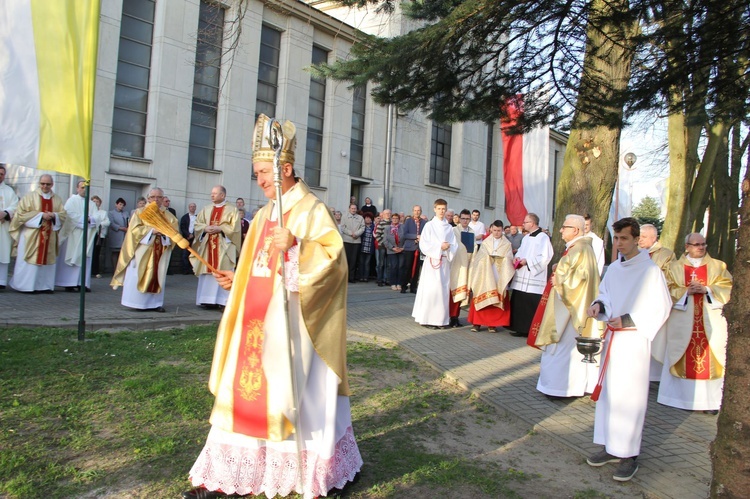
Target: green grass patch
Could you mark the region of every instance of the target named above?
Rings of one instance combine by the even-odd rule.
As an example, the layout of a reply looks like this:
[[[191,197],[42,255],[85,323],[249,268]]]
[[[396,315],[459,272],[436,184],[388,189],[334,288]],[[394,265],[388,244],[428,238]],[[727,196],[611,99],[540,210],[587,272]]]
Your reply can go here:
[[[0,450],[0,496],[10,498],[42,497],[63,498],[112,494],[123,497],[175,498],[189,486],[187,475],[204,442],[209,428],[208,419],[213,401],[207,386],[216,328],[203,326],[165,331],[90,333],[86,342],[78,342],[74,333],[68,330],[10,329],[0,330]],[[512,486],[529,479],[523,472],[452,456],[427,452],[421,443],[433,436],[439,420],[467,395],[456,391],[436,373],[393,346],[353,341],[347,348],[353,394],[352,410],[355,435],[365,462],[359,482],[346,490],[349,497],[448,497],[472,490],[477,497],[518,497]],[[473,400],[479,419],[490,416],[490,407]]]

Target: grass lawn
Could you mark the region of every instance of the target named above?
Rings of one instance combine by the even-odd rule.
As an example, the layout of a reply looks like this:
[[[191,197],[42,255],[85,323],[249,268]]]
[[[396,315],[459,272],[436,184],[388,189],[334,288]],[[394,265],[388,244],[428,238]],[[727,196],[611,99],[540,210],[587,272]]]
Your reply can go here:
[[[0,330],[0,498],[176,497],[189,487],[187,474],[202,447],[209,428],[207,421],[213,401],[206,387],[214,343],[214,327],[195,327],[165,331],[94,333],[83,343],[77,341],[75,331],[8,329]],[[457,419],[467,425],[480,425],[496,418],[493,411],[393,345],[357,341],[348,343],[354,430],[365,463],[359,482],[346,490],[348,497],[529,497],[518,493],[533,476],[509,466],[470,458],[440,447],[440,435],[447,432],[444,418],[453,411],[470,411]],[[467,429],[451,423],[457,433]],[[596,497],[586,490],[581,496]]]

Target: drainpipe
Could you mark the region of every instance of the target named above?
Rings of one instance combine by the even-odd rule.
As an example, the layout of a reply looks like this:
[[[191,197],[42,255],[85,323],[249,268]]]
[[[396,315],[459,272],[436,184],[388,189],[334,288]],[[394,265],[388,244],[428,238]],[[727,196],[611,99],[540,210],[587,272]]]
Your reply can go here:
[[[393,131],[394,125],[393,114],[394,116],[394,108],[393,104],[389,104],[387,110],[386,137],[386,142],[385,146],[386,150],[385,163],[384,188],[384,196],[383,207],[386,208],[392,209],[390,198],[391,194],[390,189],[391,184],[392,168]]]

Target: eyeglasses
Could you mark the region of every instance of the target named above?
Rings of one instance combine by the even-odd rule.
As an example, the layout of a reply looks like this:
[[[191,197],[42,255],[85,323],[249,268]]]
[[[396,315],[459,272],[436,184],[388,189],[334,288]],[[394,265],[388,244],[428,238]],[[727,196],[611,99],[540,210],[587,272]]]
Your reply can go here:
[[[50,183],[41,183],[38,185],[43,186],[51,186],[54,184]]]
[[[687,243],[687,245],[692,246],[699,247],[703,247],[707,246],[707,243]]]

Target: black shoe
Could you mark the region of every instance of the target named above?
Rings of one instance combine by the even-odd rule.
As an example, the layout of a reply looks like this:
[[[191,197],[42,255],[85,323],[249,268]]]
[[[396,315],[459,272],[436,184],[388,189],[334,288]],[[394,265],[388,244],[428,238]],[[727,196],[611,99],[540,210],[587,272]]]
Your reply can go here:
[[[160,307],[153,308],[152,310],[159,313],[164,313],[166,312],[165,308],[160,306]]]
[[[704,410],[703,412],[704,414],[713,415],[718,415],[719,410]]]
[[[357,281],[353,279],[349,279],[348,282],[350,283],[354,283]]]
[[[482,328],[481,327],[480,325],[472,325],[471,330],[471,332],[480,332],[478,331]]]
[[[202,487],[198,487],[182,493],[183,499],[210,499],[226,497],[238,497],[236,496],[228,496],[222,492],[214,491],[210,491]]]
[[[638,470],[639,466],[637,462],[637,456],[633,457],[620,459],[618,467],[613,475],[613,479],[617,481],[623,482],[631,480]]]
[[[76,286],[69,286],[65,287],[65,292],[77,292],[80,288]]]
[[[383,282],[379,282],[377,283],[378,287],[383,287],[384,285],[384,283]]]
[[[457,318],[456,319],[452,327],[455,328],[459,328],[464,326]]]
[[[402,288],[400,291],[401,294],[405,294],[407,292],[406,288]]]
[[[85,290],[85,292],[89,293],[91,292],[91,288],[90,287],[86,287]]]
[[[413,289],[412,289],[409,291],[413,294],[416,294],[417,293],[417,289],[415,288]]]
[[[587,464],[593,467],[600,467],[613,462],[618,462],[622,459],[608,453],[603,449],[598,452],[587,458]]]
[[[6,286],[4,285],[0,285],[0,290],[2,290],[6,289]]]
[[[514,331],[510,331],[509,329],[509,333],[511,336],[518,337],[528,337],[528,333],[522,333]]]

